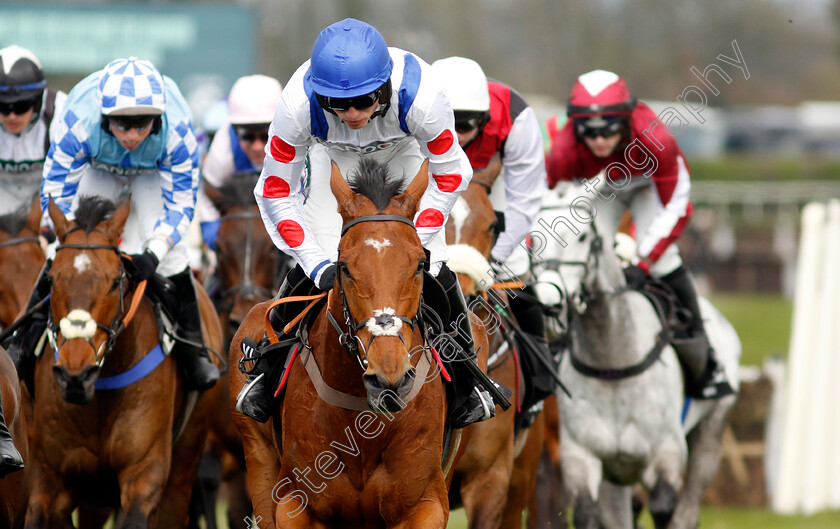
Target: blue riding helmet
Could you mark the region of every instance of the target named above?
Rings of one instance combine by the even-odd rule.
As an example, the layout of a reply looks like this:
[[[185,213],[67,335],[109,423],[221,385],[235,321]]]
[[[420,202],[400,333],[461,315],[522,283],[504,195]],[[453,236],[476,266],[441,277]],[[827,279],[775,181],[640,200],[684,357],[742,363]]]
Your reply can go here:
[[[313,47],[310,66],[311,78],[316,93],[322,96],[338,98],[350,98],[372,93],[390,78],[393,66],[386,42],[380,33],[371,25],[352,18],[348,18],[327,27],[320,33]]]

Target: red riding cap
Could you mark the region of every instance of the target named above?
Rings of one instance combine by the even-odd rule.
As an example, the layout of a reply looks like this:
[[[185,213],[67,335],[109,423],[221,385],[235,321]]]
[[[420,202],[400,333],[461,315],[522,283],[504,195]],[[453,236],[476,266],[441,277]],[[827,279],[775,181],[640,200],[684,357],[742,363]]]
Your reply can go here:
[[[624,80],[614,73],[603,70],[595,70],[580,76],[573,87],[567,108],[569,118],[583,118],[598,115],[630,115],[635,108],[637,100],[631,96]]]

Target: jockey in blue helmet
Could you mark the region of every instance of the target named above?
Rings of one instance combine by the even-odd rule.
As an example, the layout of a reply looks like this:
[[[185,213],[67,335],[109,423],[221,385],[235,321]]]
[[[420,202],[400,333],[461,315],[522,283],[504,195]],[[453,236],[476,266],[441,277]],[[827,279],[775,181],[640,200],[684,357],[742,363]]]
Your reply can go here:
[[[454,274],[446,266],[446,247],[443,225],[460,192],[466,188],[473,174],[468,159],[458,144],[452,111],[442,86],[427,63],[410,52],[388,47],[382,35],[367,23],[347,18],[324,29],[314,43],[311,58],[298,68],[286,85],[271,124],[262,175],[254,190],[267,230],[276,246],[293,257],[298,264],[289,274],[277,297],[287,296],[293,286],[306,279],[322,290],[332,289],[335,276],[335,263],[342,224],[330,186],[331,162],[337,163],[343,175],[350,174],[364,156],[390,165],[392,172],[408,179],[417,173],[424,160],[429,158],[429,183],[414,220],[421,243],[429,252],[430,270],[446,288],[451,308],[447,330],[459,329],[460,349],[473,356],[473,342],[466,305]],[[494,415],[494,401],[461,362],[453,362],[455,397],[450,418],[457,428]],[[254,356],[260,359],[236,401],[236,409],[258,420],[266,421],[273,411],[274,384],[265,381],[278,354],[273,359]],[[257,345],[245,342],[246,354],[257,352]]]

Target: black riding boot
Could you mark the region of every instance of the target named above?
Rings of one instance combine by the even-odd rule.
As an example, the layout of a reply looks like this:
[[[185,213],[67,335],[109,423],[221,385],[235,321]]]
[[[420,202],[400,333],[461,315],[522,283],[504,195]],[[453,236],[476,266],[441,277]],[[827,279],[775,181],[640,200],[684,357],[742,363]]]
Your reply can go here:
[[[473,423],[486,420],[495,416],[495,404],[491,395],[481,386],[464,362],[476,362],[472,332],[468,309],[455,274],[444,265],[438,278],[445,290],[450,307],[450,320],[444,323],[445,330],[454,341],[470,358],[465,358],[461,355],[449,350],[445,345],[440,348],[440,354],[452,379],[451,387],[454,394],[451,401],[452,407],[449,414],[450,424],[455,428],[463,428]]]
[[[246,337],[240,342],[245,362],[253,362],[253,367],[249,372],[247,381],[238,394],[235,405],[235,409],[261,423],[267,422],[274,410],[274,400],[271,391],[272,385],[267,382],[271,374],[276,371],[278,362],[286,358],[287,354],[276,354],[282,348],[276,347],[265,349],[268,344],[265,338],[258,345],[252,338]],[[289,271],[275,298],[280,299],[290,295],[294,287],[304,280],[311,281],[298,265]],[[275,328],[285,324],[280,321],[282,310],[273,310],[271,320]],[[244,366],[240,362],[240,369],[244,371]],[[288,347],[281,350],[287,351]]]
[[[523,288],[519,296],[510,298],[510,308],[521,331],[528,336],[518,338],[522,368],[526,375],[526,384],[522,403],[523,419],[518,423],[518,427],[526,427],[532,424],[542,407],[537,405],[554,392],[556,383],[554,377],[549,373],[545,363],[552,365],[556,371],[556,363],[550,351],[546,337],[543,311],[539,303],[535,302],[536,296],[533,287],[529,285]],[[542,357],[543,361],[537,360],[536,355]]]
[[[24,468],[24,463],[20,454],[15,446],[11,435],[7,427],[4,417],[2,406],[2,398],[0,395],[0,479],[6,475]]]
[[[703,399],[720,398],[734,393],[723,368],[718,362],[705,330],[699,307],[697,295],[693,282],[686,268],[681,266],[671,273],[661,278],[674,292],[682,305],[691,312],[691,319],[688,329],[690,336],[673,340],[673,344],[686,374],[686,394],[691,397]]]
[[[3,344],[8,354],[15,363],[19,378],[24,381],[31,392],[33,391],[35,356],[35,347],[46,329],[50,307],[46,302],[39,310],[35,312],[12,333]],[[34,307],[50,293],[50,285],[48,274],[52,264],[52,260],[47,260],[40,273],[33,288],[26,306],[26,313]]]
[[[173,282],[178,294],[181,304],[178,316],[176,334],[188,342],[177,341],[173,351],[184,372],[188,388],[203,391],[208,389],[214,385],[220,376],[220,370],[211,360],[208,355],[202,338],[200,310],[191,270],[187,267],[184,271],[168,278]]]

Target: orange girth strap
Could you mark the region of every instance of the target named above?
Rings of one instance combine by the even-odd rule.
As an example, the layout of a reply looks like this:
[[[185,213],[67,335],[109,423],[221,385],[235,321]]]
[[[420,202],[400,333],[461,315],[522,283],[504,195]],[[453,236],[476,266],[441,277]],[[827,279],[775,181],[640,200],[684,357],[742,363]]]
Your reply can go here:
[[[506,282],[496,283],[489,288],[496,289],[503,289],[516,288],[523,289],[525,286],[523,282],[517,281],[510,281]]]
[[[272,309],[278,305],[291,302],[312,300],[303,311],[287,324],[283,330],[284,334],[288,333],[320,299],[328,294],[325,292],[320,294],[307,296],[292,296],[279,299],[273,302],[266,311],[264,316],[266,332],[271,343],[277,343],[279,339],[270,321],[270,314]]]
[[[147,284],[147,280],[143,280],[138,284],[136,288],[128,311],[125,316],[123,320],[123,326],[127,327],[131,320],[132,320],[141,300],[142,300]]]

